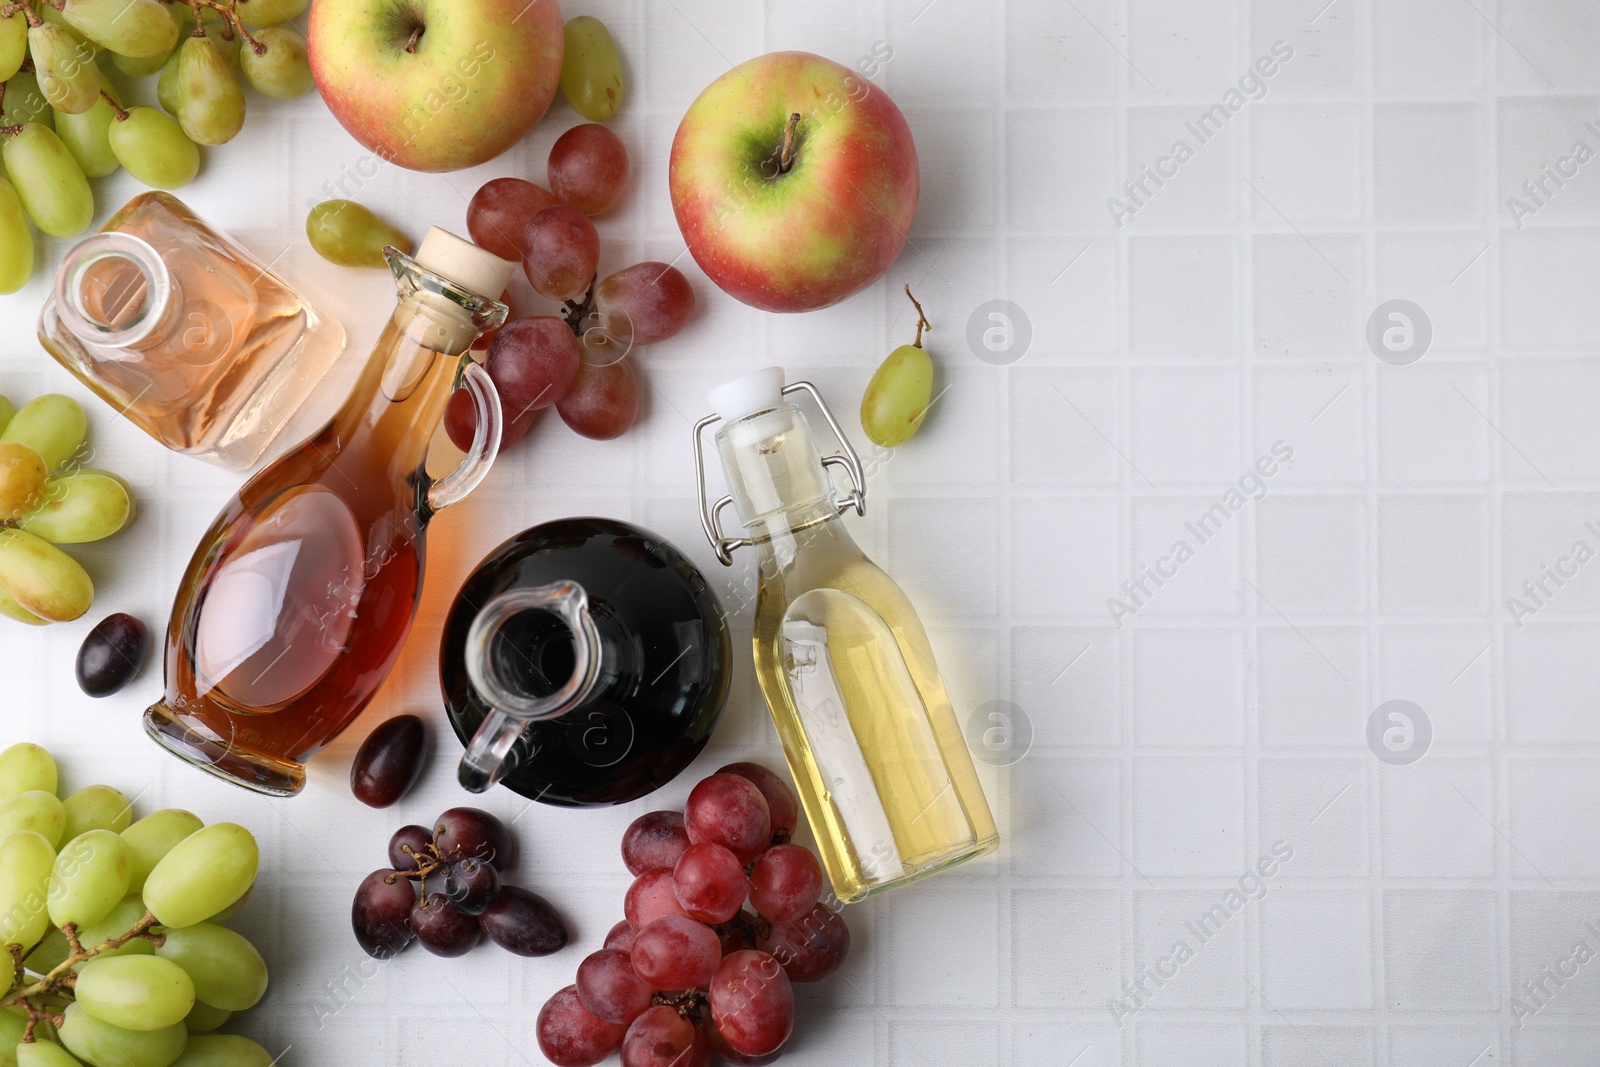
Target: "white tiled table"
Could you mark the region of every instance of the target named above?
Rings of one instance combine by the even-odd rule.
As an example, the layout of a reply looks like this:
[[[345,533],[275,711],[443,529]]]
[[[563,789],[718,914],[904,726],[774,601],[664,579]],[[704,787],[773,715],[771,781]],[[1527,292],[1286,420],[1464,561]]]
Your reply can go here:
[[[451,592],[486,550],[525,525],[571,513],[615,514],[664,532],[729,590],[745,570],[717,567],[696,521],[688,434],[707,388],[739,371],[778,361],[816,382],[847,417],[877,360],[912,331],[904,281],[928,307],[944,393],[920,438],[873,464],[869,517],[852,528],[922,605],[964,717],[1009,700],[1031,724],[1032,746],[983,768],[1006,840],[998,858],[850,910],[857,952],[834,980],[805,988],[790,1063],[1061,1067],[1587,1067],[1600,1062],[1600,961],[1533,1000],[1523,988],[1585,945],[1600,951],[1600,562],[1531,599],[1522,590],[1600,528],[1600,161],[1532,199],[1521,188],[1583,143],[1600,150],[1600,14],[1585,0],[1080,0],[1002,6],[959,0],[771,4],[596,0],[627,56],[632,90],[618,121],[638,174],[620,211],[601,225],[609,265],[681,253],[664,183],[667,144],[692,96],[730,64],[771,48],[808,48],[847,63],[892,49],[877,78],[908,114],[922,154],[923,198],[911,245],[885,282],[839,307],[799,318],[759,315],[699,282],[705,310],[683,336],[642,356],[651,392],[642,426],[618,444],[585,443],[548,421],[433,533],[428,586],[412,645],[369,720],[412,709],[440,722],[433,652]],[[72,783],[109,780],[151,807],[175,803],[256,829],[268,868],[242,927],[265,948],[275,988],[247,1028],[291,1064],[538,1064],[533,1015],[619,915],[627,878],[614,849],[622,827],[655,800],[607,811],[530,810],[504,792],[487,801],[516,824],[534,864],[526,879],[571,915],[578,945],[553,959],[525,962],[488,948],[454,962],[415,952],[379,969],[365,964],[347,931],[347,899],[394,827],[458,801],[449,735],[419,792],[381,815],[352,803],[344,783],[355,735],[319,759],[304,797],[273,802],[216,784],[154,752],[137,725],[158,678],[102,703],[79,697],[69,677],[84,623],[41,632],[4,628],[0,664],[8,683],[0,740],[37,739],[59,752]],[[512,154],[471,174],[355,177],[364,155],[312,99],[260,111],[183,196],[320,300],[351,329],[352,348],[301,429],[329,413],[389,306],[387,280],[322,264],[299,236],[308,201],[351,194],[418,231],[431,222],[460,228],[467,195],[492,175],[542,175],[545,150],[574,117],[563,105]],[[91,403],[95,437],[142,496],[141,520],[119,539],[86,551],[105,611],[131,610],[159,627],[195,539],[239,479],[168,455]],[[0,301],[0,392],[82,391],[32,345],[31,318],[46,289],[44,270],[25,294]],[[748,668],[742,666],[724,724],[694,772],[777,749]],[[1368,316],[1391,299],[1420,307],[1432,336],[1423,354],[1369,348]],[[995,299],[1032,327],[1028,348],[969,349],[969,319]],[[1368,719],[1390,700],[1410,701],[1411,749],[1390,753]],[[1107,203],[1145,164],[1170,174],[1119,226]],[[1293,52],[1226,110],[1227,95],[1280,40]],[[100,185],[103,208],[136,192],[125,176]],[[1189,126],[1219,102],[1203,141]],[[658,798],[681,804],[689,779]]]

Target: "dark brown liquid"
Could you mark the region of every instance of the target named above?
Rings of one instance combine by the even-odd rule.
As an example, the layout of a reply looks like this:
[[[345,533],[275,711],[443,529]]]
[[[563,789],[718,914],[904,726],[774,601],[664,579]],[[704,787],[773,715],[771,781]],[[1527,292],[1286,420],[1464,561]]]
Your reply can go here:
[[[422,348],[392,321],[378,348],[393,355],[369,363],[348,404],[324,429],[252,478],[212,524],[189,565],[175,605],[166,645],[166,697],[146,714],[146,728],[158,741],[191,762],[264,792],[293,793],[304,784],[303,764],[350,724],[376,693],[394,664],[410,629],[422,584],[428,478],[424,466],[429,441],[441,418],[459,360]]]

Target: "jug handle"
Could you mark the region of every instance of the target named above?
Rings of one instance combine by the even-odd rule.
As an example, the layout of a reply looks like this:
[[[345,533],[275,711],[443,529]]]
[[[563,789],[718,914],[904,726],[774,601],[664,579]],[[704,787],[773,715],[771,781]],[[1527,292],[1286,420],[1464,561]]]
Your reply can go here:
[[[526,722],[515,719],[496,708],[492,708],[474,736],[459,765],[458,778],[463,787],[472,793],[482,793],[500,781],[510,768],[510,752],[525,726]]]
[[[503,426],[503,414],[497,391],[484,368],[468,356],[462,376],[462,387],[468,391],[476,413],[476,427],[473,440],[460,465],[448,475],[432,484],[427,493],[427,505],[430,513],[436,513],[464,498],[481,483],[497,458]]]

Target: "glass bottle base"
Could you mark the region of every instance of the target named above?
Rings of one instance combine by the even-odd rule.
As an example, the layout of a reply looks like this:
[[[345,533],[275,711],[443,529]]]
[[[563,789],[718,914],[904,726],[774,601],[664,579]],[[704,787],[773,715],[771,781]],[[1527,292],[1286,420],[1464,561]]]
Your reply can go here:
[[[921,880],[929,876],[949,869],[968,861],[991,854],[998,848],[999,838],[996,834],[986,837],[945,856],[928,862],[908,873],[892,879],[874,883],[843,887],[833,885],[834,892],[842,904],[856,903],[868,897]]]
[[[162,703],[157,703],[147,710],[143,718],[146,734],[159,745],[188,764],[238,786],[263,794],[276,797],[294,796],[303,790],[306,778],[304,765],[245,749],[220,736],[195,720],[187,720]]]

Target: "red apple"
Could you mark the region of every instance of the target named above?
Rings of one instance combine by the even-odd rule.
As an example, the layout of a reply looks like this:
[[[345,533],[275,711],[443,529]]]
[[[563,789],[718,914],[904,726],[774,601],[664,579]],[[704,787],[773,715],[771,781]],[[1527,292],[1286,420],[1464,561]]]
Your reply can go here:
[[[903,115],[886,93],[845,66],[807,52],[787,51],[759,56],[723,74],[695,99],[678,128],[670,154],[669,185],[676,218],[691,254],[714,283],[741,301],[769,311],[804,311],[829,306],[863,289],[883,275],[902,250],[914,217],[920,185],[915,145]]]
[[[314,79],[331,112],[353,137],[384,160],[415,170],[446,171],[477,165],[495,157],[521,139],[547,111],[559,82],[564,47],[563,22],[556,0],[319,0],[313,4],[308,26],[308,55]]]

